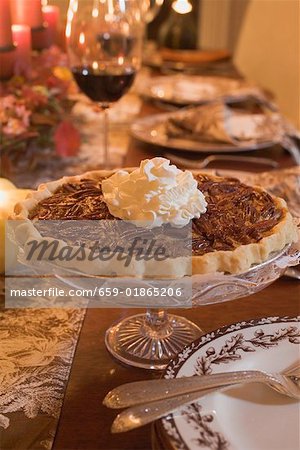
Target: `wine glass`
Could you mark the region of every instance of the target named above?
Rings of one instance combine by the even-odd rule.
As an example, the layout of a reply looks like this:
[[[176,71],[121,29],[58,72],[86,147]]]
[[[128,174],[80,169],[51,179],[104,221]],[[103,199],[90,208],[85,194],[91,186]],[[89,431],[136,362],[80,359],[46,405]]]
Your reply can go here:
[[[141,12],[137,7],[136,0],[70,0],[67,18],[66,35],[70,66],[78,87],[92,100],[98,103],[104,113],[104,128],[103,132],[104,140],[104,168],[109,168],[108,143],[108,109],[111,104],[119,100],[129,89],[133,83],[137,71],[140,67],[141,61],[141,51],[143,31],[143,24],[141,18]]]
[[[147,25],[152,22],[157,15],[161,7],[165,0],[137,0],[140,10],[142,20],[145,25],[145,30],[143,46],[143,61],[147,66],[147,62],[151,61],[157,54],[157,45],[155,40],[148,40]]]
[[[157,15],[164,1],[165,0],[140,0],[142,20],[146,23],[148,24],[148,23],[152,22]]]

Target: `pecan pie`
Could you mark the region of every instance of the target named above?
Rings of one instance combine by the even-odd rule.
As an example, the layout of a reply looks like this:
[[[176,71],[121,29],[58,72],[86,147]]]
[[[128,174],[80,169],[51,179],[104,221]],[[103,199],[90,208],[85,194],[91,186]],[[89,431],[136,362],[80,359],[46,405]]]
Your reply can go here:
[[[192,261],[193,273],[209,273],[218,272],[237,273],[245,271],[255,264],[260,263],[268,259],[271,253],[282,249],[287,245],[297,240],[297,229],[287,208],[285,201],[277,197],[272,196],[260,187],[248,186],[233,178],[223,178],[193,171],[193,176],[197,181],[198,187],[204,195],[207,203],[207,211],[197,219],[193,219],[192,228]],[[114,173],[113,171],[96,171],[73,177],[65,177],[57,181],[44,184],[25,201],[16,205],[14,219],[26,219],[27,227],[34,227],[34,222],[38,220],[97,220],[102,219],[117,220],[109,211],[107,206],[103,199],[102,186],[102,180]]]

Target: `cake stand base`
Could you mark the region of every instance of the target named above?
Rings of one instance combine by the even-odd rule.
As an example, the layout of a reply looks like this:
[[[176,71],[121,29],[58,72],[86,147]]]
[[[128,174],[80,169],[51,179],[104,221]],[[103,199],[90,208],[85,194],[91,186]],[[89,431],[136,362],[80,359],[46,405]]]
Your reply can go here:
[[[172,358],[184,348],[184,346],[190,343],[203,334],[202,330],[192,322],[182,317],[174,315],[169,315],[164,311],[157,311],[149,310],[148,313],[131,316],[122,320],[107,330],[105,340],[106,346],[109,352],[118,360],[131,366],[148,369],[163,370]]]

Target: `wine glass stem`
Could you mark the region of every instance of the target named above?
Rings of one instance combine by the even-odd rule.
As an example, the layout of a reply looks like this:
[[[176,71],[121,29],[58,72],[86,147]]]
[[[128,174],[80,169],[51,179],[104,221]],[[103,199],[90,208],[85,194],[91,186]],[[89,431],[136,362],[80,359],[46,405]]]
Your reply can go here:
[[[102,106],[104,119],[103,122],[103,137],[104,155],[104,159],[103,163],[104,169],[108,169],[109,167],[109,158],[108,154],[109,140],[109,117],[108,112],[109,106],[103,105]]]

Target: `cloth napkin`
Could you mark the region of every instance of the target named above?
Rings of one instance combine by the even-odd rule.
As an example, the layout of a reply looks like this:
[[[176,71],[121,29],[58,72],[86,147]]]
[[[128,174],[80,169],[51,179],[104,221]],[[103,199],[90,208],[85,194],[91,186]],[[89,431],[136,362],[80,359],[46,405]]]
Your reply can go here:
[[[202,142],[217,142],[230,144],[238,146],[244,143],[249,144],[270,141],[281,142],[286,134],[297,134],[291,129],[278,112],[267,111],[260,113],[251,113],[228,106],[224,103],[218,102],[184,110],[175,113],[170,116],[166,123],[166,133],[168,137],[173,138],[198,140]]]
[[[94,104],[85,97],[81,96],[75,105],[72,111],[72,115],[78,123],[78,127],[82,137],[82,144],[80,148],[79,156],[86,161],[86,166],[80,168],[81,171],[86,170],[92,170],[98,168],[103,163],[104,153],[103,140],[104,120],[103,112]],[[114,166],[122,166],[127,152],[129,141],[129,132],[130,124],[139,113],[142,103],[139,97],[135,93],[131,92],[122,98],[119,102],[109,109],[109,155],[110,163]]]

